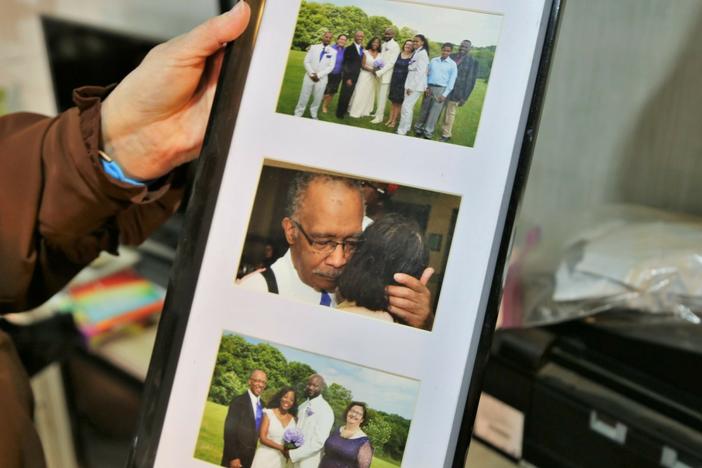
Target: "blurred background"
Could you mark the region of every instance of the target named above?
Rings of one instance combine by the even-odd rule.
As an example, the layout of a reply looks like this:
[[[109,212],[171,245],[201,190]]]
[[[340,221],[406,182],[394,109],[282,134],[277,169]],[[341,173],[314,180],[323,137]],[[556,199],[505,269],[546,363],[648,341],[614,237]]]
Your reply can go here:
[[[697,0],[569,0],[565,1],[535,149],[514,228],[512,253],[505,269],[505,292],[476,422],[468,465],[481,467],[526,466],[555,467],[658,466],[682,468],[702,465],[702,381],[697,377],[702,362],[700,312],[702,308],[702,186],[702,133],[699,128],[702,99],[702,3]],[[102,258],[57,298],[33,314],[9,317],[2,327],[11,329],[31,373],[37,400],[37,419],[50,467],[123,467],[135,428],[141,390],[154,338],[154,329],[182,225],[180,212],[138,250],[123,250],[119,258]],[[29,111],[52,115],[70,106],[71,88],[84,84],[107,84],[119,81],[154,44],[183,32],[227,6],[213,1],[4,0],[0,17],[0,113]],[[70,335],[73,320],[78,324],[79,337],[54,344],[58,332]],[[46,356],[33,356],[40,335],[46,338]]]

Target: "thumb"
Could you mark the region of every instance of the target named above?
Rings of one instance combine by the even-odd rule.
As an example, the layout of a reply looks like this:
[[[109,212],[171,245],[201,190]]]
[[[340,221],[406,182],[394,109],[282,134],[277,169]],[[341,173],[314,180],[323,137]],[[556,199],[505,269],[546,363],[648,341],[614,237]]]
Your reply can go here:
[[[190,57],[195,56],[203,58],[208,57],[221,48],[222,45],[235,39],[241,35],[245,30],[248,24],[251,12],[248,4],[244,0],[239,0],[235,6],[229,11],[208,20],[182,36],[180,47],[179,49]]]
[[[425,287],[431,277],[434,273],[435,272],[433,268],[429,267],[424,270],[424,271],[421,276],[420,281]]]

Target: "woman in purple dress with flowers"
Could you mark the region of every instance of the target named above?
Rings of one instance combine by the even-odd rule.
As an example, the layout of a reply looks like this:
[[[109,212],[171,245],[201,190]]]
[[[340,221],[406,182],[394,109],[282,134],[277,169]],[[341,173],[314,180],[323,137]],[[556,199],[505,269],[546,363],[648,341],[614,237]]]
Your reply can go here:
[[[324,444],[324,455],[318,468],[369,468],[371,464],[373,455],[373,449],[368,437],[361,428],[367,423],[367,408],[365,403],[359,402],[351,402],[344,413],[345,425],[332,433]]]
[[[294,415],[296,411],[296,393],[290,386],[281,390],[273,397],[264,413],[259,432],[260,443],[255,453],[251,468],[285,468],[287,464],[287,459],[285,455],[286,444],[288,443],[289,435],[294,433],[296,426]],[[300,444],[304,441],[300,440]]]

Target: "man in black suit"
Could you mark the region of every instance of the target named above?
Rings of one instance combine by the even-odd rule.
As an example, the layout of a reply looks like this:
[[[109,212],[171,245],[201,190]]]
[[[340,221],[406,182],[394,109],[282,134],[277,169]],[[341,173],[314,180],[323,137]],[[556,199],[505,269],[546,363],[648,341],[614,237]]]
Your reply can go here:
[[[267,379],[265,372],[257,369],[252,372],[248,381],[249,389],[243,394],[234,398],[230,404],[224,426],[224,446],[221,466],[229,468],[249,468],[252,463],[257,445],[258,433],[263,415],[263,405],[260,398],[261,394],[266,387]]]
[[[360,73],[363,54],[363,48],[362,44],[364,37],[363,31],[356,31],[354,38],[354,43],[347,47],[344,52],[344,57],[342,65],[342,85],[336,112],[337,118],[343,118],[347,112],[350,100],[356,85]]]

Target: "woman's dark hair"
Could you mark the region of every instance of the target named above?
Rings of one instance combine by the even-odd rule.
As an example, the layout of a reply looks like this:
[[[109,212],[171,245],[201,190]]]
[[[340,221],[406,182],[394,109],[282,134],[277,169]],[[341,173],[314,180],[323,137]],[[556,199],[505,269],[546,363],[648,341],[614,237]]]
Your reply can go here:
[[[361,427],[365,427],[368,422],[368,411],[366,402],[351,401],[347,406],[343,414],[343,419],[345,423],[348,414],[352,407],[357,406],[363,408],[363,420],[360,424]]]
[[[353,301],[358,305],[373,310],[386,310],[388,306],[388,299],[385,291],[385,287],[396,283],[393,278],[394,273],[404,273],[419,278],[428,264],[429,253],[420,229],[416,221],[395,213],[390,213],[371,224],[361,236],[362,244],[349,260],[338,280],[339,293],[346,300]]]
[[[422,48],[429,54],[430,52],[430,47],[428,41],[424,35],[420,34],[417,34],[413,37],[417,37],[420,38],[423,44]]]
[[[372,50],[372,44],[376,39],[379,43],[378,50],[381,50],[382,48],[382,42],[380,38],[376,36],[374,37],[372,37],[366,46],[366,50]]]
[[[296,392],[293,387],[287,386],[278,391],[270,400],[266,407],[270,409],[280,408],[282,398],[288,393],[292,392],[294,396],[293,400],[293,404],[288,412],[295,416],[297,412],[297,405]]]

